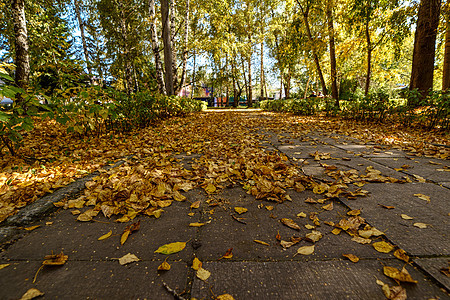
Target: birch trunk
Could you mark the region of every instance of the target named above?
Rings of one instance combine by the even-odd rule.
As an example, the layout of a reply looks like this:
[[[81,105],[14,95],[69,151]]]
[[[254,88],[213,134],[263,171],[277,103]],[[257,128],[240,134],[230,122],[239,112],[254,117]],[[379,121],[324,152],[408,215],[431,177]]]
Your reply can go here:
[[[75,10],[76,15],[79,26],[83,50],[85,58],[86,66],[89,74],[89,78],[92,85],[93,82],[92,77],[92,70],[89,58],[89,54],[86,41],[84,29],[84,23],[81,17],[80,8],[80,4],[78,0],[74,0],[74,4]]]
[[[189,26],[189,0],[186,0],[185,24],[184,41],[184,47],[182,61],[182,71],[181,76],[180,83],[177,90],[178,91],[183,88],[185,84],[186,68],[187,64],[188,50],[188,46]]]
[[[150,27],[152,43],[152,48],[155,59],[155,63],[156,77],[158,89],[161,94],[166,94],[164,83],[163,73],[161,59],[160,54],[160,50],[158,37],[156,23],[155,0],[149,0],[149,15],[151,22]]]
[[[29,49],[28,43],[28,39],[25,14],[25,7],[24,0],[13,0],[12,3],[13,21],[14,25],[15,43],[15,63],[16,67],[15,78],[15,83],[21,88],[26,89],[29,83],[29,76],[30,72],[29,57],[28,49]],[[17,98],[18,102],[22,101],[22,99],[19,94]]]

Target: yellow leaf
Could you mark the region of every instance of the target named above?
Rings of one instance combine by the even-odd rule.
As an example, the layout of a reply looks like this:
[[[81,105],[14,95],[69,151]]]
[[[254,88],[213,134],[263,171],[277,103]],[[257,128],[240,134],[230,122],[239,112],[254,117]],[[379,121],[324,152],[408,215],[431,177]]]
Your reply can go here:
[[[166,271],[170,270],[171,267],[169,263],[166,262],[167,258],[158,266],[157,270],[160,271]]]
[[[54,265],[52,266],[60,265],[64,265],[66,262],[68,258],[68,256],[63,254],[63,252],[62,252],[59,254],[53,255],[55,254],[45,256],[42,264],[45,265]]]
[[[333,210],[333,202],[330,203],[326,205],[322,206],[322,209],[329,211]]]
[[[403,249],[398,249],[393,253],[395,257],[401,260],[406,262],[407,263],[408,263],[410,258],[409,257]]]
[[[229,248],[226,252],[222,257],[221,260],[222,258],[229,259],[233,257],[232,249],[234,248]]]
[[[198,278],[204,281],[205,281],[210,277],[211,273],[208,271],[202,268],[201,268],[197,270],[196,275]]]
[[[431,200],[429,196],[422,194],[414,194],[414,196],[415,196],[422,200],[427,201],[427,203],[430,203]]]
[[[24,228],[25,230],[30,231],[31,231],[39,227],[40,227],[40,225],[37,225],[33,226]]]
[[[268,211],[272,211],[274,208],[274,206],[265,206],[265,207]]]
[[[209,183],[205,189],[205,191],[209,194],[214,193],[216,191],[216,187],[211,183]]]
[[[405,214],[401,214],[402,219],[408,220],[412,220],[413,218]]]
[[[11,265],[9,264],[0,264],[0,270],[9,266]]]
[[[305,228],[312,230],[310,229],[315,229],[315,226],[309,225],[311,224],[307,224],[306,223]]]
[[[205,225],[205,223],[200,223],[196,222],[194,223],[190,223],[189,226],[192,227],[200,227]]]
[[[361,211],[358,209],[356,210],[352,210],[348,212],[347,211],[347,215],[353,216],[357,216],[360,215]]]
[[[127,229],[122,233],[120,241],[121,245],[123,245],[126,241],[131,232],[131,230]]]
[[[192,268],[193,269],[197,271],[198,270],[202,267],[202,263],[199,259],[195,257],[193,261]]]
[[[183,195],[178,191],[174,191],[173,195],[173,199],[180,202],[186,200],[186,197]]]
[[[315,245],[311,245],[313,246],[303,246],[298,249],[296,254],[306,255],[310,255],[314,253],[315,247]]]
[[[382,253],[388,253],[392,251],[395,247],[392,245],[384,241],[379,241],[381,242],[376,242],[372,244],[375,250]]]
[[[234,300],[233,296],[232,296],[229,294],[221,294],[223,295],[219,295],[216,299],[217,300]]]
[[[359,261],[359,258],[356,256],[352,254],[343,254],[343,256],[347,258],[351,261],[355,263]]]
[[[248,211],[248,209],[243,207],[234,207],[234,210],[239,214],[240,214],[244,213]]]
[[[263,245],[270,246],[269,244],[263,241],[258,240],[254,240],[254,242],[258,243]]]
[[[109,232],[105,234],[98,238],[99,241],[104,240],[108,238],[112,235],[112,231],[109,231]]]
[[[423,229],[427,228],[428,225],[424,223],[414,223],[413,226]]]
[[[175,253],[182,251],[185,247],[186,246],[186,242],[175,242],[173,243],[166,244],[164,245],[159,247],[155,252],[156,253],[166,254],[167,255]]]
[[[310,233],[306,234],[306,239],[310,241],[315,242],[319,241],[323,236],[319,231],[314,230]]]
[[[407,270],[403,267],[401,271],[393,267],[385,266],[383,268],[383,273],[387,276],[396,280],[403,282],[417,283],[419,281],[414,280],[410,275]]]
[[[297,217],[301,217],[304,218],[308,215],[305,214],[307,213],[301,212],[297,214]]]
[[[30,300],[44,295],[44,293],[34,288],[30,288],[20,299],[21,300]]]
[[[195,209],[199,208],[201,201],[202,200],[197,200],[199,201],[195,201],[195,202],[191,204],[190,208]]]
[[[81,214],[81,211],[77,209],[72,211],[71,210],[72,215],[77,215]]]
[[[125,265],[130,263],[139,261],[140,260],[136,255],[129,253],[123,256],[124,257],[119,258],[119,262],[121,265]]]
[[[332,231],[333,234],[336,235],[341,234],[339,233],[343,230],[339,228],[334,228]]]
[[[361,237],[354,237],[353,236],[352,241],[354,241],[361,244],[369,244],[373,241],[372,240],[363,238]]]
[[[281,223],[291,228],[296,230],[300,230],[301,229],[300,226],[291,219],[287,218],[283,218],[279,221],[281,221]]]

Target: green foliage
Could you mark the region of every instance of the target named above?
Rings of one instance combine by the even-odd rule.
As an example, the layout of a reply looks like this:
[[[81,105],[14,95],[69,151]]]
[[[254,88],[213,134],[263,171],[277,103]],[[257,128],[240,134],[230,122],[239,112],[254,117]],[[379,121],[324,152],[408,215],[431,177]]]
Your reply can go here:
[[[375,93],[371,93],[366,96],[361,97],[354,100],[349,101],[345,101],[342,106],[342,116],[348,118],[359,120],[367,120],[374,121],[383,122],[388,115],[395,106],[395,102],[390,100],[387,94],[381,91]]]

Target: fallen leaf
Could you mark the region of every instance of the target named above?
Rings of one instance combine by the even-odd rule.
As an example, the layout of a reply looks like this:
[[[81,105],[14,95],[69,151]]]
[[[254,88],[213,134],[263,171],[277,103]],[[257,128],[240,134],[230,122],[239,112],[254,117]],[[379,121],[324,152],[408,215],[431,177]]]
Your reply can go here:
[[[128,237],[131,233],[131,232],[127,227],[122,234],[121,236],[120,243],[122,245],[127,241]]]
[[[199,259],[195,257],[193,261],[192,268],[193,269],[197,271],[198,270],[202,267],[202,263]]]
[[[425,183],[426,181],[427,180],[422,177],[418,175],[414,175],[413,173],[413,175],[416,179],[417,181],[421,183]]]
[[[37,225],[33,226],[24,228],[25,230],[30,231],[31,231],[39,227],[40,227],[40,225]]]
[[[322,206],[322,209],[329,211],[333,210],[333,202],[330,203],[326,205]]]
[[[413,218],[405,214],[401,214],[401,218],[407,220],[412,220]]]
[[[409,257],[403,249],[399,249],[395,250],[393,254],[394,254],[395,257],[407,263],[408,263],[410,258]]]
[[[268,211],[272,211],[274,208],[274,206],[265,206],[265,207]]]
[[[414,196],[415,196],[422,200],[427,201],[427,203],[430,203],[431,200],[429,196],[422,194],[414,194]]]
[[[354,241],[361,244],[369,244],[373,241],[371,239],[367,239],[360,237],[354,237],[353,236],[352,241]]]
[[[166,259],[158,266],[157,270],[160,271],[166,271],[170,270],[171,267],[169,263],[167,263],[167,259],[169,257],[166,257]]]
[[[198,278],[204,281],[205,281],[210,277],[211,273],[208,271],[202,268],[201,268],[197,270],[196,275]]]
[[[280,221],[285,225],[291,228],[296,230],[300,230],[301,229],[299,225],[295,223],[292,219],[286,218],[282,218]]]
[[[359,261],[359,258],[356,256],[352,254],[343,254],[343,256],[347,258],[351,261],[355,263]]]
[[[78,221],[87,222],[92,220],[92,217],[88,215],[83,213],[84,214],[80,214],[77,218]]]
[[[55,254],[48,255],[44,257],[43,265],[50,265],[55,266],[60,265],[64,265],[68,259],[68,256],[63,254],[63,252],[62,252],[59,254],[53,255]]]
[[[112,235],[112,231],[109,231],[109,232],[105,234],[98,238],[99,241],[104,240],[108,238]]]
[[[173,243],[166,244],[164,245],[159,247],[155,252],[155,253],[159,253],[167,255],[175,253],[182,251],[185,247],[186,246],[186,242],[175,242]]]
[[[205,191],[209,194],[211,194],[215,192],[216,191],[216,187],[213,184],[209,183],[205,189]]]
[[[296,254],[306,255],[310,255],[314,253],[315,247],[315,245],[311,245],[313,246],[303,246],[298,249]]]
[[[258,243],[263,245],[270,246],[269,244],[263,241],[259,240],[254,240],[254,242]]]
[[[392,251],[395,247],[392,245],[384,241],[379,241],[381,242],[376,242],[372,244],[372,245],[376,251],[383,253],[388,253]]]
[[[194,223],[190,223],[189,226],[192,227],[200,227],[205,225],[207,223],[200,223],[196,222]]]
[[[233,257],[233,253],[232,252],[233,248],[229,248],[226,252],[219,260],[223,258],[228,259],[232,258]]]
[[[43,296],[44,294],[44,293],[34,288],[30,288],[20,299],[21,300],[30,300],[40,296]]]
[[[401,271],[393,267],[385,266],[383,268],[383,273],[387,276],[396,280],[403,282],[417,283],[419,281],[414,280],[410,275],[407,270],[403,267]]]
[[[52,222],[46,222],[46,225],[52,225],[54,223]]]
[[[216,300],[234,300],[233,296],[232,296],[229,294],[223,294],[218,296],[217,296]]]
[[[406,300],[407,298],[406,291],[403,287],[399,286],[395,286],[391,287],[380,280],[376,280],[377,284],[380,285],[385,296],[388,300]]]
[[[77,215],[81,214],[81,211],[77,209],[72,211],[71,212],[72,215]]]
[[[9,266],[11,265],[9,264],[0,264],[0,270]]]
[[[334,228],[332,231],[333,234],[336,235],[340,234],[342,230],[343,229],[338,228]]]
[[[234,209],[238,214],[242,214],[248,211],[248,209],[243,207],[234,207]]]
[[[311,224],[306,224],[305,227],[306,228],[310,230],[313,229],[315,229],[315,226],[309,225]]]
[[[390,206],[381,204],[377,204],[383,208],[388,209],[394,209],[395,207],[394,206]]]
[[[276,238],[275,236],[276,240],[280,241],[281,239],[281,234],[280,236],[279,231],[277,231]]]
[[[307,213],[301,212],[297,214],[297,217],[305,218],[307,215],[305,214]]]
[[[308,203],[313,204],[318,202],[312,198],[311,199],[310,197],[306,199],[305,202],[306,203]]]
[[[140,260],[136,255],[129,253],[123,256],[124,257],[119,258],[119,261],[120,265],[125,265],[130,263],[139,261]]]
[[[191,204],[190,208],[192,209],[196,209],[199,208],[201,201],[202,200],[198,200]]]
[[[414,223],[413,226],[423,229],[427,228],[428,226],[428,225],[424,223],[421,223],[417,222],[419,223]]]
[[[358,209],[354,210],[352,210],[347,212],[347,215],[353,216],[357,216],[361,214],[361,211]]]
[[[314,230],[310,233],[306,234],[306,239],[312,242],[316,242],[320,240],[323,236],[321,232]]]

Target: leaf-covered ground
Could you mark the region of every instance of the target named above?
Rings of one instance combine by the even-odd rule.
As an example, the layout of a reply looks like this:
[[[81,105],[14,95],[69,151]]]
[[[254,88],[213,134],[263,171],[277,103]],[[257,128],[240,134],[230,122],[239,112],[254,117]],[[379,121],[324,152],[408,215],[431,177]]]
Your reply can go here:
[[[295,138],[311,141],[313,135],[338,139],[343,135],[357,139],[362,143],[383,145],[384,151],[388,149],[402,149],[414,155],[448,159],[450,152],[448,134],[417,129],[398,129],[394,125],[372,124],[363,124],[325,117],[304,117],[260,112],[244,113],[218,112],[208,112],[168,120],[157,126],[128,133],[115,133],[99,136],[78,137],[67,134],[64,127],[53,121],[37,121],[36,129],[27,135],[17,157],[12,157],[4,152],[1,160],[0,187],[0,222],[20,209],[40,197],[81,177],[116,161],[134,155],[127,164],[104,173],[89,185],[85,196],[82,200],[109,215],[114,214],[123,216],[123,222],[131,219],[138,213],[153,214],[173,200],[181,202],[185,198],[180,192],[200,186],[208,193],[213,193],[218,189],[238,183],[259,199],[266,198],[276,201],[286,201],[285,189],[292,188],[302,189],[299,185],[313,189],[320,183],[310,182],[307,177],[300,179],[299,167],[288,160],[286,156],[263,150],[259,143],[265,132],[269,131]],[[192,156],[196,160],[190,171],[183,168],[179,159],[180,155]]]

